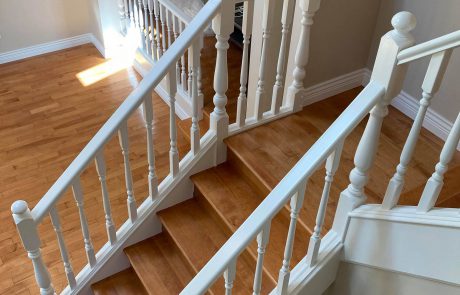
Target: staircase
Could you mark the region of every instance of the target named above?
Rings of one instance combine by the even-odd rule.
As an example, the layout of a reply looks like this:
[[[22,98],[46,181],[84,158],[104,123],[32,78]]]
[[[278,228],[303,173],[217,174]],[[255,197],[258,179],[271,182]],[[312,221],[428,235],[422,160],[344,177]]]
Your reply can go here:
[[[56,294],[51,277],[41,255],[41,242],[38,227],[49,216],[53,225],[68,285],[63,294],[100,294],[239,294],[308,294],[337,294],[343,285],[365,286],[352,277],[360,271],[350,268],[345,273],[338,272],[353,264],[418,278],[426,284],[433,281],[452,287],[456,292],[460,286],[460,254],[455,250],[460,243],[460,222],[457,208],[435,208],[444,185],[443,179],[450,163],[457,162],[456,148],[460,139],[460,113],[443,147],[433,171],[420,194],[412,197],[413,203],[400,207],[407,170],[415,167],[410,164],[429,102],[439,88],[453,49],[460,46],[460,30],[416,46],[410,32],[415,26],[415,17],[409,12],[398,13],[392,20],[393,30],[383,35],[369,85],[343,94],[348,103],[330,105],[337,110],[332,117],[321,118],[321,103],[302,109],[302,92],[308,58],[308,44],[312,20],[320,1],[300,1],[302,20],[291,84],[283,92],[289,35],[295,1],[285,0],[283,8],[283,27],[273,97],[267,97],[265,86],[266,43],[270,36],[273,8],[267,1],[263,9],[262,41],[258,82],[254,94],[247,91],[248,54],[254,1],[245,0],[242,32],[244,37],[239,88],[230,98],[228,60],[229,37],[233,30],[234,1],[209,0],[193,20],[185,20],[165,1],[140,0],[125,7],[120,0],[122,23],[140,35],[138,67],[144,78],[31,211],[25,201],[17,201],[12,206],[13,217],[24,246],[34,267],[36,280],[42,295]],[[431,58],[422,88],[423,92],[420,108],[402,148],[400,159],[394,159],[395,153],[382,150],[380,143],[388,129],[384,124],[391,101],[401,90],[408,63],[427,56]],[[129,154],[128,120],[139,108],[143,111],[146,127],[148,174],[148,198],[138,206],[133,193],[133,180]],[[119,140],[126,184],[126,202],[129,218],[118,230],[113,224],[103,151],[116,134]],[[97,253],[92,245],[80,176],[94,160],[99,180],[103,205],[100,209],[106,220],[107,242]],[[87,265],[75,276],[61,228],[57,205],[69,188],[73,193],[78,211]],[[216,41],[212,104],[205,100],[209,75],[201,72],[200,63],[203,35],[211,22]],[[153,119],[151,94],[155,89],[169,105],[169,138],[158,143],[153,136]],[[160,182],[155,168],[155,144],[169,144],[169,174]],[[179,160],[178,131],[189,137],[191,150]],[[189,121],[177,124],[176,115],[190,105]],[[379,164],[396,170],[387,185]],[[442,269],[421,267],[424,262],[443,265]],[[253,105],[253,115],[247,112],[250,101]],[[443,242],[449,251],[440,255]],[[432,247],[431,243],[438,235],[441,239]],[[150,70],[141,71],[144,63]]]

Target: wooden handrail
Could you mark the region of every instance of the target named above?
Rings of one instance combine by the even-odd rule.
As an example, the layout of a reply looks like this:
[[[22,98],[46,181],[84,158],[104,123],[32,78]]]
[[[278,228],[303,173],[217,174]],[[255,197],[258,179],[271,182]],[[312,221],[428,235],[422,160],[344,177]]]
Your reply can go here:
[[[420,44],[411,47],[401,51],[398,55],[398,65],[407,63],[433,54],[460,46],[460,30],[453,32]]]
[[[74,180],[94,158],[99,150],[103,147],[118,130],[121,123],[125,121],[141,104],[145,96],[150,94],[168,72],[171,67],[175,67],[176,62],[187,48],[191,45],[197,36],[199,36],[219,10],[223,0],[210,0],[200,11],[183,32],[159,60],[155,65],[154,69],[145,77],[95,135],[47,192],[32,210],[32,215],[35,222],[38,223],[47,215],[49,211],[56,202],[68,188]]]

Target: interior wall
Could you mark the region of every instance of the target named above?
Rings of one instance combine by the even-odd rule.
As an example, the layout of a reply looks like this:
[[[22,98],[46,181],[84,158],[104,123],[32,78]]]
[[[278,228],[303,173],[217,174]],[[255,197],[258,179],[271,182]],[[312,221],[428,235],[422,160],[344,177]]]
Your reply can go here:
[[[386,1],[381,1],[379,12],[367,65],[371,70],[373,65],[380,38],[386,32],[392,29],[390,22],[393,15],[400,11],[410,11],[417,17],[417,27],[412,31],[417,43],[424,42],[434,38],[460,29],[460,1],[456,0],[445,0],[441,1],[423,0],[388,0]],[[432,100],[432,109],[443,117],[452,122],[455,120],[460,109],[460,88],[458,84],[460,73],[460,53],[457,48],[453,53],[442,84],[438,94]],[[421,96],[421,87],[429,61],[429,57],[410,64],[404,85],[403,90],[418,100]]]
[[[76,36],[83,34],[90,33],[95,31],[96,23],[91,5],[91,0],[81,0],[77,1],[71,0],[0,0],[0,34],[2,37],[0,40],[0,53],[8,52],[13,50]]]

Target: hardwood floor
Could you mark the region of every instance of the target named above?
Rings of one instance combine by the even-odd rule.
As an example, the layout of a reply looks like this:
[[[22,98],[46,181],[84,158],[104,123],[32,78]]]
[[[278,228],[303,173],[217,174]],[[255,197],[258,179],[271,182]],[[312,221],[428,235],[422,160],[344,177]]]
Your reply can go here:
[[[10,206],[15,200],[22,199],[27,201],[31,209],[137,84],[140,78],[131,68],[124,68],[102,80],[85,88],[77,78],[76,74],[106,62],[91,44],[78,47],[0,66],[0,166],[0,294],[37,294],[37,289],[31,264],[23,249],[11,217]],[[114,222],[117,228],[128,218],[123,167],[123,159],[116,135],[107,145],[104,153],[107,164],[107,178]],[[130,158],[133,175],[135,197],[139,205],[148,194],[147,180],[146,133],[140,110],[129,119]],[[93,244],[96,252],[107,240],[99,181],[93,164],[82,174],[85,208]],[[70,191],[59,202],[58,209],[74,272],[78,273],[86,262],[77,208]],[[158,96],[153,95],[156,171],[161,180],[169,173],[169,109]],[[47,218],[39,228],[42,238],[44,259],[49,267],[57,291],[61,291],[66,283],[55,234]],[[178,146],[181,157],[189,150],[189,142],[178,132]]]
[[[0,65],[0,238],[0,294],[37,294],[32,266],[23,249],[13,224],[9,208],[12,202],[18,199],[26,199],[31,209],[46,191],[141,79],[131,68],[122,68],[100,81],[84,87],[76,74],[105,62],[94,47],[85,45],[55,53],[8,64]],[[301,112],[226,139],[229,162],[191,177],[196,187],[196,198],[160,214],[168,236],[159,236],[146,242],[157,248],[182,242],[182,248],[173,250],[172,246],[164,254],[165,260],[156,260],[157,265],[172,266],[183,262],[186,256],[193,269],[181,268],[180,283],[184,286],[189,278],[243,221],[326,129],[358,93],[360,87],[304,108]],[[388,180],[393,174],[412,121],[392,107],[384,124],[379,150],[366,192],[370,202],[381,202]],[[410,167],[400,204],[416,204],[427,178],[433,173],[443,142],[424,129]],[[116,136],[107,145],[104,154],[106,158],[109,191],[115,225],[119,227],[128,218],[124,181],[123,160]],[[145,129],[141,112],[137,112],[129,121],[130,157],[133,174],[135,196],[139,205],[147,195],[147,167]],[[99,180],[92,163],[82,175],[86,213],[96,251],[107,241]],[[66,192],[58,207],[72,264],[76,274],[86,263],[77,209],[70,192]],[[296,244],[302,246],[294,251],[293,263],[298,261],[306,251],[308,233],[312,228],[324,180],[324,170],[319,170],[310,180],[303,210],[300,215],[303,226],[298,228]],[[155,121],[154,126],[156,165],[157,173],[161,179],[168,174],[169,128],[168,123],[169,109],[158,96],[153,95]],[[348,175],[353,166],[353,155],[364,127],[364,121],[346,141],[341,164],[332,188],[325,228],[330,227],[339,193],[349,184]],[[39,228],[42,235],[44,259],[49,267],[57,291],[61,291],[66,283],[55,235],[47,219]],[[289,213],[283,211],[274,220],[267,256],[266,283],[275,283]],[[456,153],[450,168],[438,204],[460,208],[460,153]],[[205,95],[205,113],[212,111],[212,83],[214,38],[207,38],[203,57],[203,91]],[[239,87],[239,66],[237,49],[230,49],[229,104],[230,122],[233,122]],[[151,272],[151,265],[133,264],[133,268],[119,274],[119,281],[140,283],[135,273],[143,268]],[[250,279],[255,248],[252,244],[239,268]],[[186,229],[194,230],[208,228],[196,242],[202,251],[196,251],[184,241],[191,240]],[[178,131],[178,145],[181,157],[189,150],[187,135]],[[152,258],[155,254],[131,247],[131,259],[139,261],[140,252]],[[250,287],[246,277],[240,275],[237,280]],[[187,122],[178,122],[185,132],[189,132]],[[165,273],[157,273],[156,280],[163,280]],[[218,218],[222,224],[215,225],[210,218]],[[208,121],[204,120],[200,124],[206,130]],[[144,294],[146,290],[141,289],[131,291]],[[102,289],[112,285],[100,283]]]

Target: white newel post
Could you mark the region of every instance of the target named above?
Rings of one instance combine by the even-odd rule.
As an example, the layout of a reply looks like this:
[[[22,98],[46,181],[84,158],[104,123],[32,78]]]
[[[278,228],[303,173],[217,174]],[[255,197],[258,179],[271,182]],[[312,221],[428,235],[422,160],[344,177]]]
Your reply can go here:
[[[11,207],[13,218],[22,241],[23,246],[27,253],[33,264],[36,282],[40,289],[40,295],[50,295],[55,293],[47,267],[42,259],[40,247],[42,245],[38,235],[37,226],[25,201],[15,201]]]
[[[320,5],[320,0],[299,0],[299,6],[302,11],[301,30],[295,56],[295,67],[293,73],[293,82],[289,87],[286,94],[287,96],[287,104],[292,107],[294,111],[298,111],[302,109],[302,102],[301,91],[304,86],[304,79],[306,75],[306,67],[308,63],[309,55],[311,25],[313,25],[313,18],[315,14],[319,9]]]
[[[452,50],[445,51],[439,52],[432,56],[422,87],[422,97],[420,101],[420,106],[400,156],[400,162],[397,167],[394,175],[388,185],[382,205],[382,208],[388,210],[396,206],[402,191],[404,184],[404,179],[407,169],[407,167],[413,155],[423,122],[432,97],[439,89],[444,74],[451,55]]]
[[[438,198],[442,188],[443,184],[444,174],[447,172],[449,163],[451,162],[455,154],[457,145],[459,144],[460,136],[460,113],[459,113],[454,124],[442,149],[440,156],[440,160],[435,167],[435,171],[432,175],[427,182],[423,192],[419,203],[417,209],[418,212],[427,212],[433,208]]]
[[[259,75],[256,92],[254,110],[254,117],[258,120],[262,119],[263,114],[264,110],[265,94],[265,79],[266,71],[265,67],[267,62],[267,54],[269,43],[270,36],[271,37],[275,11],[274,10],[275,2],[270,0],[264,0],[264,7],[262,25],[262,45],[260,61],[259,68]]]
[[[343,239],[348,223],[348,213],[365,202],[366,198],[364,192],[364,188],[367,183],[369,175],[369,171],[373,164],[377,149],[383,120],[388,112],[388,105],[391,101],[401,90],[404,79],[407,69],[407,64],[397,66],[397,56],[400,51],[414,44],[414,39],[409,32],[415,28],[416,22],[415,18],[410,12],[399,12],[392,19],[393,30],[389,32],[382,37],[370,81],[374,81],[384,86],[386,91],[383,97],[371,111],[369,119],[356,151],[354,161],[355,167],[349,174],[350,183],[346,190],[341,193],[333,225],[333,229]]]
[[[230,1],[223,1],[221,5],[221,12],[213,19],[212,26],[214,33],[215,31],[217,41],[215,46],[217,51],[214,79],[214,87],[215,93],[213,100],[215,107],[210,116],[210,129],[216,132],[217,140],[216,163],[217,164],[224,162],[226,158],[226,148],[223,140],[228,136],[228,130],[229,118],[226,109],[227,99],[226,92],[228,88],[228,78],[227,55],[227,51],[229,47],[228,41],[231,33],[233,32],[234,12],[234,2]]]
[[[283,4],[282,19],[282,34],[279,54],[278,58],[276,79],[275,83],[273,87],[272,100],[271,110],[274,114],[278,113],[282,103],[283,97],[283,87],[285,79],[285,73],[287,64],[288,50],[288,43],[291,37],[291,27],[294,14],[295,5],[295,1],[291,0],[284,0]]]

